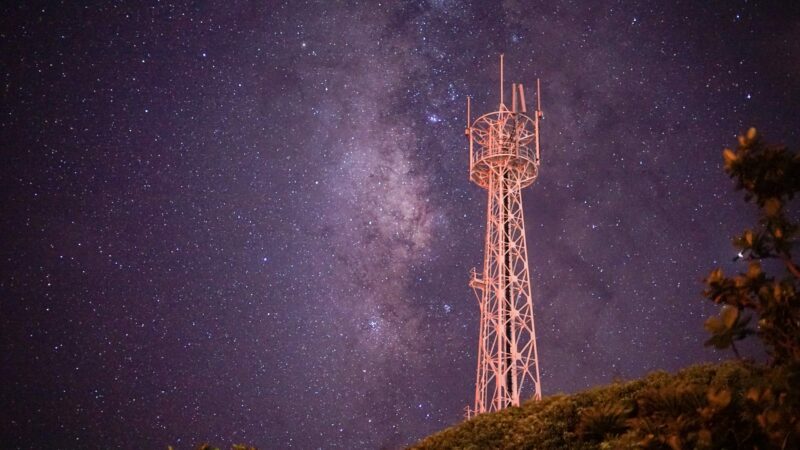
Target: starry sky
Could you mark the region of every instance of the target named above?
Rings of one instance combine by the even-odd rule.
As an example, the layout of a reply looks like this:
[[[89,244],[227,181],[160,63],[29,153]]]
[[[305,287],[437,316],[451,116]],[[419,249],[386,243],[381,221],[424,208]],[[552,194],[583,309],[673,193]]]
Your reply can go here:
[[[466,95],[472,95],[474,113],[495,110],[498,102],[498,54],[505,53],[507,82],[543,83],[542,166],[538,182],[523,191],[543,391],[545,396],[731,356],[704,349],[703,319],[714,310],[700,295],[702,277],[717,265],[733,271],[731,237],[754,217],[721,169],[721,150],[752,124],[768,138],[795,146],[800,140],[800,9],[795,2],[596,1],[236,1],[209,2],[8,2],[0,14],[2,194],[0,273],[0,433],[7,448],[187,448],[196,442],[248,442],[264,448],[397,448],[459,421],[473,400],[479,309],[467,282],[469,268],[482,265],[486,193],[467,179],[468,152],[464,136]]]

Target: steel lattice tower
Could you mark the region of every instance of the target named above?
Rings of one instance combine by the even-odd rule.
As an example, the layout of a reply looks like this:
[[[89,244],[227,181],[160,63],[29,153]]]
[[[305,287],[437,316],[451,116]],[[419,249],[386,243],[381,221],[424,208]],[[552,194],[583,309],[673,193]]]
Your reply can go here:
[[[540,162],[539,149],[539,122],[543,117],[540,104],[539,83],[537,78],[537,107],[532,119],[527,114],[522,84],[512,84],[511,110],[505,105],[503,93],[503,54],[500,59],[500,103],[497,111],[484,114],[471,123],[470,101],[467,97],[467,127],[465,133],[469,140],[470,161],[469,168],[470,179],[488,191],[484,264],[482,275],[472,268],[469,284],[474,290],[480,306],[480,324],[474,410],[467,408],[467,417],[512,406],[519,406],[522,392],[531,392],[534,399],[541,399],[540,380],[521,190],[533,183],[537,176]]]

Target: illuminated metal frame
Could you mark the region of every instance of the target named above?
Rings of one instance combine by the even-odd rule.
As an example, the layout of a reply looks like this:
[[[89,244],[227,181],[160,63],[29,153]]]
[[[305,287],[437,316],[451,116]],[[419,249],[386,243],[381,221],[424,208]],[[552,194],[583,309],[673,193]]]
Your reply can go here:
[[[482,275],[472,268],[469,284],[473,289],[479,302],[480,320],[478,354],[474,409],[467,408],[467,417],[482,413],[519,405],[523,392],[531,392],[533,399],[541,399],[541,388],[523,211],[521,189],[535,182],[540,164],[539,122],[542,118],[539,83],[537,78],[537,107],[533,118],[527,116],[523,85],[513,83],[511,111],[505,105],[503,95],[503,54],[500,58],[500,103],[498,111],[482,115],[472,123],[470,97],[467,98],[467,126],[465,133],[469,140],[469,178],[488,192],[484,264]]]

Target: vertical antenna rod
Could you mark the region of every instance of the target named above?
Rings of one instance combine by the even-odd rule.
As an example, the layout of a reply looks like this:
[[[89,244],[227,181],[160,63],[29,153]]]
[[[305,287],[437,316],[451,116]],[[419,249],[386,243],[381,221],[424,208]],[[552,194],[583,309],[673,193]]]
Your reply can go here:
[[[542,117],[541,106],[540,82],[540,81],[539,77],[537,80],[537,116],[538,116]]]
[[[535,112],[534,121],[535,145],[535,158],[538,164],[540,157],[539,127],[539,121],[543,118],[543,114],[541,110],[540,80],[537,77],[537,95],[536,93],[537,107]]]
[[[467,96],[467,119],[466,128],[468,133],[471,123],[471,113],[470,108],[471,110],[470,101],[470,96]]]
[[[504,54],[501,53],[500,56],[500,105],[504,105],[504,86],[503,88],[504,82]]]
[[[465,131],[465,135],[468,137],[469,141],[470,165],[470,172],[472,171],[473,151],[473,140],[471,134],[471,100],[470,96],[467,96],[467,122]]]

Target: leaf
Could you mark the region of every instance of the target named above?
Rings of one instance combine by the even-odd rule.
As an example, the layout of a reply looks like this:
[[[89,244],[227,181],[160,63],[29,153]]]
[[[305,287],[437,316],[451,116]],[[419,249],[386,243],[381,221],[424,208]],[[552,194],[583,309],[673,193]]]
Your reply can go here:
[[[705,322],[704,326],[707,331],[713,334],[716,334],[724,330],[724,325],[722,321],[716,316],[710,316]]]
[[[779,283],[774,283],[773,286],[773,290],[772,294],[775,299],[780,299],[783,295],[783,289],[780,285]]]
[[[705,429],[701,429],[698,433],[698,444],[701,444],[706,446],[710,446],[712,441],[712,434],[710,430],[703,428]]]
[[[745,147],[747,144],[746,136],[740,135],[738,137],[738,142],[741,147]]]
[[[667,441],[671,449],[676,450],[682,450],[682,446],[681,441],[679,436],[675,435],[670,435]]]
[[[730,404],[732,396],[730,391],[721,387],[720,389],[710,389],[707,393],[707,398],[711,406],[718,410],[724,409]]]
[[[725,168],[730,168],[735,161],[736,161],[738,157],[731,149],[727,148],[725,148],[723,152],[723,155]]]
[[[748,267],[747,276],[747,278],[751,279],[755,279],[759,277],[762,273],[761,267],[759,262],[755,261],[751,261]]]
[[[754,402],[758,402],[761,396],[761,393],[759,388],[753,387],[747,391],[746,398],[751,401]]]
[[[780,212],[782,205],[781,201],[778,199],[773,197],[766,200],[763,207],[765,214],[769,217],[774,217]]]
[[[754,141],[757,136],[757,131],[755,127],[752,127],[748,129],[747,134],[746,136],[749,141]]]
[[[767,426],[770,426],[780,422],[781,418],[781,412],[777,410],[770,410],[765,413],[766,422]]]
[[[739,316],[739,311],[736,307],[729,305],[723,306],[721,314],[722,322],[727,329],[731,329],[735,324]]]
[[[723,278],[724,277],[723,272],[721,268],[717,268],[710,273],[706,281],[710,284],[716,283],[720,282]]]

